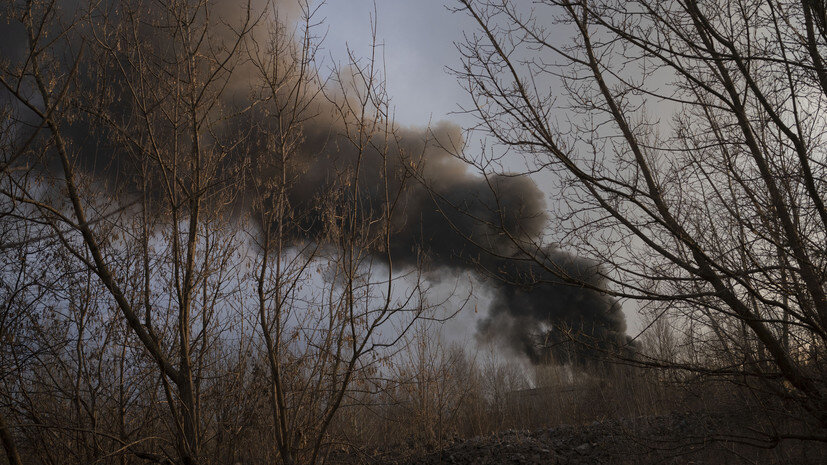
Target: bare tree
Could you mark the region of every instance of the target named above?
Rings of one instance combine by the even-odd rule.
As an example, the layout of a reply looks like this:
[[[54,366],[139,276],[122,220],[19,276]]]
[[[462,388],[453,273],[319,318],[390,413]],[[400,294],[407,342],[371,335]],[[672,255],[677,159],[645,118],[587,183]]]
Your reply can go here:
[[[219,299],[226,297],[226,284],[235,243],[230,237],[217,237],[226,216],[222,210],[232,198],[231,178],[223,162],[230,150],[218,131],[228,118],[222,100],[239,57],[238,49],[254,23],[249,8],[240,20],[220,28],[208,2],[182,1],[154,7],[148,12],[139,5],[125,4],[116,11],[102,11],[94,4],[73,9],[59,2],[30,2],[13,6],[10,13],[26,33],[21,60],[3,70],[1,82],[16,105],[24,106],[36,129],[29,139],[46,143],[23,144],[19,151],[29,151],[44,172],[59,184],[17,184],[18,192],[10,192],[12,201],[31,205],[69,254],[96,276],[157,368],[171,417],[176,452],[183,463],[199,463],[205,426],[201,409],[204,356],[214,344]],[[109,154],[102,162],[94,157],[99,149]],[[106,185],[111,195],[99,196],[95,191]],[[79,315],[78,330],[82,332],[84,315]]]
[[[319,46],[315,34],[317,7],[302,3],[302,28],[295,33],[279,22],[266,41],[251,46],[251,60],[260,77],[263,106],[266,110],[260,129],[268,149],[251,166],[253,215],[261,230],[254,238],[260,253],[254,267],[258,314],[270,384],[268,388],[276,448],[283,464],[324,462],[336,439],[329,433],[341,409],[355,400],[358,393],[371,389],[371,380],[392,348],[427,309],[419,268],[400,273],[394,268],[390,245],[395,231],[390,222],[399,207],[396,199],[408,188],[405,170],[397,170],[402,153],[383,83],[374,25],[374,54],[361,62],[353,55],[347,68],[335,71],[329,82],[322,82],[315,58]],[[302,194],[313,172],[323,173],[313,194]],[[329,155],[330,147],[336,148],[338,159]],[[381,172],[365,174],[369,167]],[[320,286],[307,286],[315,280]]]
[[[315,57],[319,49],[317,7],[300,1],[300,27],[274,2],[238,5],[204,0],[93,2],[36,0],[13,2],[2,10],[2,28],[8,21],[15,50],[0,62],[3,125],[0,130],[0,255],[2,276],[0,434],[9,462],[74,463],[231,463],[242,460],[320,463],[364,426],[339,423],[343,409],[365,407],[365,399],[385,388],[400,341],[431,308],[421,255],[429,239],[415,237],[416,216],[428,215],[424,192],[411,189],[412,172],[435,157],[417,132],[398,128],[394,122],[375,34],[372,55],[362,60],[353,55],[324,82]]]
[[[624,2],[611,0],[543,1],[528,9],[510,0],[462,1],[457,9],[474,18],[479,29],[461,46],[462,62],[455,72],[470,94],[480,129],[500,144],[484,160],[467,158],[490,176],[494,160],[518,149],[538,174],[546,173],[559,187],[560,202],[555,205],[554,239],[611,266],[606,273],[616,296],[638,300],[656,316],[671,316],[688,332],[701,357],[666,362],[669,366],[733,376],[772,389],[779,398],[795,400],[821,428],[827,427],[827,405],[824,358],[827,345],[827,276],[824,141],[825,54],[827,35],[824,6],[819,2],[762,0]],[[542,266],[548,263],[534,243],[515,238],[513,242]],[[775,431],[768,440],[784,439],[785,431]]]

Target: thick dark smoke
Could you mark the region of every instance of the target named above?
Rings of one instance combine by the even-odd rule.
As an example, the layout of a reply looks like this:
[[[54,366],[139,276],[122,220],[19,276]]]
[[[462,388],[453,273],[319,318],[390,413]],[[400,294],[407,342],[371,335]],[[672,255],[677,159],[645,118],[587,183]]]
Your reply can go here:
[[[539,248],[533,245],[539,241],[547,222],[544,195],[528,177],[496,176],[485,178],[471,173],[465,164],[453,156],[444,146],[459,146],[462,137],[459,127],[442,123],[428,130],[397,128],[391,150],[383,157],[379,151],[370,148],[362,157],[358,172],[361,218],[374,218],[383,204],[387,179],[390,191],[401,191],[391,220],[393,237],[389,253],[377,249],[377,258],[390,258],[396,267],[411,267],[426,256],[431,269],[485,275],[495,292],[489,317],[479,325],[478,338],[497,340],[536,363],[579,363],[627,342],[625,321],[618,302],[599,290],[606,287],[598,264],[552,247]],[[290,230],[296,240],[317,240],[323,212],[317,211],[320,195],[336,190],[336,178],[355,169],[356,147],[343,135],[344,123],[328,115],[335,114],[333,104],[323,99],[319,104],[318,117],[305,122],[288,194],[292,211]],[[79,110],[72,123],[64,128],[78,158],[78,164],[105,184],[123,186],[137,167],[123,139],[105,129],[101,122]],[[270,147],[264,136],[271,124],[265,104],[216,129],[219,138],[242,140],[215,169],[229,176],[243,175],[236,165],[250,166],[258,178],[277,178],[285,167],[273,162]],[[108,100],[106,114],[127,123],[137,112],[114,71],[103,83],[100,76],[79,79],[82,92],[100,92],[105,85],[112,97]],[[242,89],[256,78],[248,66],[241,64],[233,85],[221,99],[226,108],[245,108],[249,101]],[[13,62],[22,54],[8,46],[3,48],[4,58]],[[241,195],[236,205],[252,208]],[[5,25],[0,33],[19,34]],[[248,192],[256,187],[252,179],[246,182]],[[354,199],[342,199],[345,205]]]
[[[498,259],[496,264],[509,281],[500,286],[492,304],[490,315],[479,327],[479,337],[497,339],[509,345],[513,350],[526,355],[533,363],[566,363],[591,364],[605,358],[606,354],[620,349],[630,341],[625,332],[625,318],[618,300],[598,291],[607,287],[599,266],[593,261],[571,255],[555,248],[548,248],[533,255],[532,260],[517,261]]]

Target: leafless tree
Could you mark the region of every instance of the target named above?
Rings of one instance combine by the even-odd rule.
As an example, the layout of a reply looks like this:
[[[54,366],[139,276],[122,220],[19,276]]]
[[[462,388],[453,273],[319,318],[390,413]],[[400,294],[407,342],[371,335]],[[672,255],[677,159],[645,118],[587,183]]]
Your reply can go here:
[[[455,72],[474,101],[470,111],[498,145],[482,158],[466,157],[488,174],[509,153],[520,152],[535,172],[557,186],[552,239],[606,263],[615,296],[636,300],[656,317],[673,317],[695,347],[693,358],[668,361],[669,366],[736,377],[798,403],[821,428],[827,427],[827,405],[824,358],[827,345],[827,278],[825,184],[827,169],[824,158],[827,20],[822,2],[761,0],[677,1],[549,0],[526,5],[508,0],[461,0],[457,8],[475,20],[477,28],[459,48],[463,59]],[[536,245],[515,237],[514,242],[541,265],[547,263]],[[770,433],[771,442],[785,437],[784,430]]]
[[[37,0],[4,6],[3,17],[20,37],[13,54],[0,64],[3,111],[11,116],[0,128],[3,278],[0,364],[10,372],[2,378],[0,414],[0,435],[11,463],[21,456],[45,463],[136,462],[199,464],[261,459],[286,463],[322,463],[337,440],[331,431],[339,411],[373,388],[396,344],[428,308],[420,267],[395,268],[391,251],[399,198],[411,177],[399,166],[402,153],[377,55],[336,71],[328,84],[319,77],[317,4],[298,2],[303,26],[295,29],[278,2],[251,2],[241,6],[203,1],[83,3]],[[307,196],[306,173],[322,174],[317,193]]]
[[[354,399],[355,392],[366,390],[388,352],[426,310],[419,270],[400,274],[393,266],[390,243],[395,232],[390,222],[398,207],[395,200],[408,186],[393,169],[401,155],[385,89],[374,35],[374,54],[361,62],[353,55],[347,69],[336,71],[328,83],[321,82],[316,63],[315,8],[303,3],[303,29],[293,34],[286,25],[277,26],[266,42],[254,44],[250,58],[259,75],[267,113],[262,130],[270,149],[254,164],[252,201],[255,220],[261,229],[255,239],[260,254],[255,264],[257,308],[270,381],[269,392],[276,447],[283,464],[323,462],[334,440],[328,434],[340,409]],[[306,172],[320,168],[308,165],[324,165],[326,182],[320,183],[312,199],[297,197],[294,191],[308,189],[296,183],[306,182]],[[330,120],[326,129],[309,131],[305,124],[314,118]],[[381,173],[367,177],[380,185],[364,186],[366,167],[381,168]],[[343,154],[338,161],[326,154],[330,145]],[[378,199],[364,194],[365,189],[378,189],[384,194]],[[325,282],[312,291],[307,284],[314,280]],[[322,108],[334,114],[318,114]]]
[[[3,70],[2,84],[16,105],[23,106],[36,129],[29,139],[46,143],[23,144],[19,151],[29,151],[29,161],[37,161],[49,183],[17,183],[18,191],[10,193],[12,201],[29,205],[69,254],[97,278],[157,368],[171,417],[176,452],[183,463],[198,463],[204,436],[201,406],[204,356],[214,344],[219,299],[227,297],[226,277],[233,269],[230,261],[236,241],[218,235],[226,216],[222,211],[233,194],[222,161],[229,150],[216,130],[228,118],[221,102],[239,56],[237,51],[256,20],[249,11],[230,27],[218,28],[209,3],[184,1],[151,8],[148,12],[138,4],[123,4],[118,10],[104,10],[93,4],[73,9],[59,2],[30,2],[12,5],[11,15],[25,32],[22,59]],[[111,151],[99,167],[93,153],[100,149]],[[78,331],[83,331],[83,313],[76,322]],[[110,195],[96,195],[102,187],[109,189]]]

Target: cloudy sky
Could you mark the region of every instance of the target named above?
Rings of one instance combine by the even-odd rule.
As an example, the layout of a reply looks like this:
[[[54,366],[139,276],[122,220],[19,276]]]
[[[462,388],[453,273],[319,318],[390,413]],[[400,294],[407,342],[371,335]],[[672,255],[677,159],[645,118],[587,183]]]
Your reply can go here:
[[[463,30],[472,30],[472,23],[463,14],[453,13],[446,8],[446,0],[380,0],[375,2],[378,15],[378,41],[383,44],[387,75],[387,83],[396,111],[397,122],[407,126],[420,126],[448,119],[461,123],[461,116],[449,114],[458,109],[458,104],[466,99],[464,92],[453,76],[446,70],[446,66],[455,66],[459,56],[453,43],[462,40]],[[320,12],[328,28],[325,44],[328,61],[347,62],[346,45],[359,56],[367,56],[370,52],[371,35],[370,28],[374,9],[374,0],[328,0]]]

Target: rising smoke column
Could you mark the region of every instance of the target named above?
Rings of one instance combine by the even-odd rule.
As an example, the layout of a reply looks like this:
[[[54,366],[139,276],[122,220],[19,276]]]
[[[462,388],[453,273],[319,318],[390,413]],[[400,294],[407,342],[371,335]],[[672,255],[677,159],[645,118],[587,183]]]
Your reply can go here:
[[[393,231],[390,255],[396,267],[414,267],[424,253],[433,269],[484,275],[494,291],[489,316],[478,327],[478,338],[497,340],[538,364],[553,360],[563,363],[581,363],[596,354],[627,342],[625,320],[618,301],[599,291],[607,287],[598,264],[552,247],[537,247],[547,223],[543,194],[528,177],[496,175],[485,178],[473,173],[445,147],[461,145],[461,129],[447,122],[429,129],[397,128],[387,157],[370,148],[364,155],[358,177],[364,205],[381,204],[384,168],[390,175],[389,183],[399,185],[407,180],[392,221]],[[344,138],[344,123],[328,115],[336,113],[333,102],[319,100],[318,117],[305,122],[297,155],[303,168],[295,179],[288,194],[297,222],[291,229],[295,241],[316,240],[320,213],[315,210],[318,193],[333,187],[335,174],[348,170],[358,156],[355,147]],[[78,113],[64,129],[78,156],[78,165],[106,186],[127,185],[126,196],[135,167],[124,142],[93,117]],[[269,123],[266,105],[244,112],[244,117],[217,129],[225,138],[242,140],[223,162],[221,169],[229,177],[239,172],[239,165],[251,165],[262,176],[275,178],[282,167],[262,162],[269,157],[268,145],[253,128],[266,128]],[[81,72],[78,85],[82,93],[107,91],[111,96],[106,111],[114,120],[128,121],[136,112],[123,83],[109,73],[105,79]],[[221,98],[226,108],[244,108],[250,105],[245,85],[256,80],[254,71],[240,63],[233,83]],[[15,37],[10,43],[25,43],[18,30],[0,24],[0,34]],[[2,49],[6,59],[13,60],[21,55],[10,46]],[[235,2],[217,2],[217,14],[225,13]],[[586,342],[585,346],[569,344],[572,335]],[[230,33],[224,22],[215,35]],[[412,166],[416,166],[415,182],[410,182]],[[248,208],[241,194],[238,206]],[[81,66],[93,68],[96,64],[88,61]],[[48,169],[60,171],[51,164]]]

